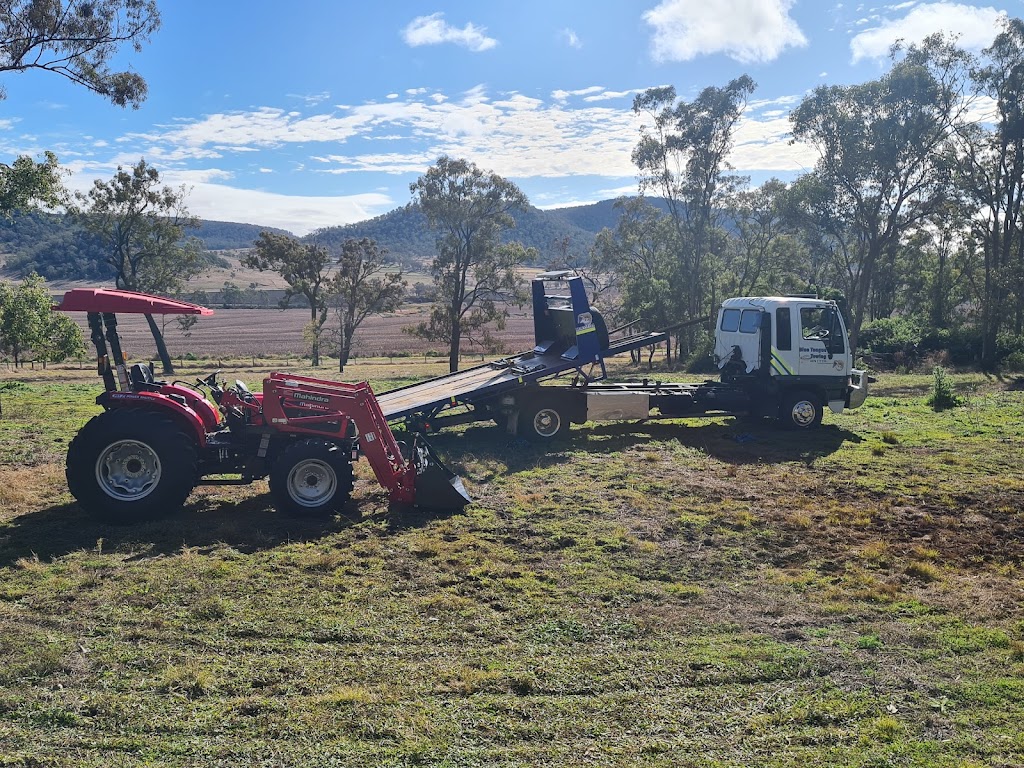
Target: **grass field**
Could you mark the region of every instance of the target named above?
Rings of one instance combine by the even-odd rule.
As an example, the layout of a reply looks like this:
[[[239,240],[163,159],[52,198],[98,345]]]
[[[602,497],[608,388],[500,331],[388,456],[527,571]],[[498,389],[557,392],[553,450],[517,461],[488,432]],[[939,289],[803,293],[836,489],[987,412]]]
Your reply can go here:
[[[343,514],[324,522],[290,520],[273,511],[263,484],[244,489],[200,488],[177,518],[133,527],[100,526],[80,513],[63,484],[63,453],[74,432],[97,408],[98,379],[87,372],[62,369],[2,375],[0,395],[0,766],[415,766],[1018,766],[1024,764],[1024,384],[1018,380],[955,375],[966,405],[936,414],[924,404],[930,376],[884,376],[862,410],[833,416],[813,435],[777,432],[770,424],[722,419],[577,426],[566,443],[548,452],[481,425],[438,436],[432,442],[464,479],[476,502],[457,515],[391,511],[364,462],[358,466],[355,496]],[[399,366],[359,361],[345,372],[382,388],[439,372],[436,365],[407,361]],[[241,367],[238,376],[256,385],[264,371]]]

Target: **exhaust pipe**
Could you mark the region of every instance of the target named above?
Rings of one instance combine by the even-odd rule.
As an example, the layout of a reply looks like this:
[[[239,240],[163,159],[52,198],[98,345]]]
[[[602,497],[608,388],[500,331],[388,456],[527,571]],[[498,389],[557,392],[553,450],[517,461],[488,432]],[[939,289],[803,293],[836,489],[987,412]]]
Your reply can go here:
[[[472,501],[460,477],[447,468],[440,460],[430,445],[418,433],[413,440],[412,460],[415,468],[414,490],[416,506],[426,509],[461,510]]]

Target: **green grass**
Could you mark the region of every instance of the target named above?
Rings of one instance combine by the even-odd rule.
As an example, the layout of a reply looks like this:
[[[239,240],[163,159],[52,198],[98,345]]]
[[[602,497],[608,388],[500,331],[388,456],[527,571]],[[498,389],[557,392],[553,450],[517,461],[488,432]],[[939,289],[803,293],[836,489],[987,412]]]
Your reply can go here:
[[[288,520],[273,511],[264,486],[197,490],[180,516],[157,523],[118,528],[93,523],[77,509],[62,483],[61,449],[95,407],[96,383],[68,372],[4,389],[0,473],[0,744],[0,766],[236,765],[501,766],[580,764],[666,766],[1009,766],[1024,763],[1024,616],[1020,608],[1024,488],[1024,393],[980,376],[953,376],[966,405],[937,413],[924,403],[931,377],[885,377],[863,410],[833,417],[814,435],[780,433],[767,423],[721,419],[575,427],[566,443],[546,452],[483,424],[436,436],[432,442],[465,480],[476,502],[457,515],[391,511],[365,463],[358,466],[356,496],[342,514],[323,522]],[[380,390],[403,379],[383,364],[352,369]],[[244,371],[238,376],[256,385],[263,373]]]

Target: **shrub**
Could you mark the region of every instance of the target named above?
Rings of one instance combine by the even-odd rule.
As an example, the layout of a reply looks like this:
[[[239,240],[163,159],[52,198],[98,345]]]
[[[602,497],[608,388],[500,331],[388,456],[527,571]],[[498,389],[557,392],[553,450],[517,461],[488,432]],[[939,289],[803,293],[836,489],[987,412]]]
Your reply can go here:
[[[874,320],[863,325],[859,338],[859,346],[868,354],[890,354],[915,348],[921,341],[922,334],[918,324],[909,318],[903,317],[891,317]]]
[[[962,405],[962,398],[955,393],[953,382],[942,366],[935,366],[933,373],[933,382],[931,392],[925,403],[932,407],[936,412]]]

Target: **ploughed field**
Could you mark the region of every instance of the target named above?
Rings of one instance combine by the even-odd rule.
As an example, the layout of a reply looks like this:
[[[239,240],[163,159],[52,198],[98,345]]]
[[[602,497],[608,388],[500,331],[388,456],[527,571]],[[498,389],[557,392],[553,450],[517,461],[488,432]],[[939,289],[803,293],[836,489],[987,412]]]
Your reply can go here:
[[[309,309],[215,309],[215,315],[200,317],[187,338],[183,336],[173,316],[167,316],[163,331],[170,353],[176,358],[189,354],[216,360],[238,357],[300,357],[307,354],[308,344],[303,332],[310,319]],[[429,320],[427,309],[412,307],[384,316],[371,316],[362,323],[354,336],[351,353],[358,357],[378,357],[432,354],[448,354],[444,343],[431,342],[408,333],[403,330]],[[118,326],[126,352],[132,360],[152,359],[155,354],[153,339],[145,320],[142,316],[118,315]],[[502,353],[514,353],[530,349],[534,344],[532,320],[525,311],[516,310],[504,330],[495,334],[502,344]],[[463,353],[470,354],[485,352],[479,345],[467,340],[463,345]],[[89,342],[84,313],[71,313],[82,327]],[[333,324],[330,318],[326,326],[324,345],[328,343]]]
[[[1024,757],[1024,379],[953,376],[964,405],[937,413],[924,404],[932,376],[882,376],[862,410],[833,416],[814,434],[778,432],[770,423],[719,418],[574,426],[566,442],[545,449],[510,438],[491,425],[474,425],[431,438],[438,451],[463,478],[475,502],[455,515],[391,509],[364,461],[357,465],[356,491],[343,513],[326,520],[294,520],[274,512],[265,485],[198,489],[177,517],[124,528],[100,524],[84,516],[66,490],[62,461],[68,440],[97,407],[98,378],[72,366],[0,375],[0,765],[69,766],[359,765],[364,766],[1020,766]],[[415,359],[353,362],[345,378],[369,380],[378,391],[444,371],[445,362]],[[257,387],[267,368],[225,364],[225,375]],[[198,361],[178,373],[185,380],[210,371]],[[620,378],[644,375],[617,363],[612,372]]]

